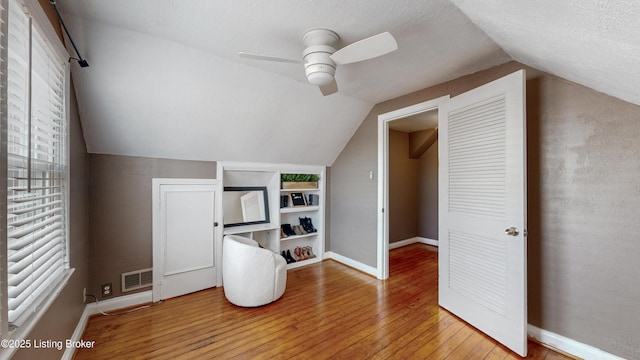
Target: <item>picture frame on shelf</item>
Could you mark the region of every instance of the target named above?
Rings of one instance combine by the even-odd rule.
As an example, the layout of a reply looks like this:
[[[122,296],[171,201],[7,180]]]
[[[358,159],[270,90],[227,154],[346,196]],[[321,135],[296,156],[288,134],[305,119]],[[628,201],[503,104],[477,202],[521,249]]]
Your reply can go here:
[[[290,194],[291,202],[291,206],[294,207],[302,207],[307,206],[306,198],[302,192],[291,192]]]

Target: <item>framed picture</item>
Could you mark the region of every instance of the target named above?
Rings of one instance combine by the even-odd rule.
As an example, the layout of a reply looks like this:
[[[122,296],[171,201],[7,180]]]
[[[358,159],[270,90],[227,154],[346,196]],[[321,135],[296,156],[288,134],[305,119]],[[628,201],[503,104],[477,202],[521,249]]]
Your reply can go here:
[[[290,192],[291,202],[291,206],[296,207],[303,206],[307,206],[305,197],[303,193],[301,192],[292,192],[291,194]]]

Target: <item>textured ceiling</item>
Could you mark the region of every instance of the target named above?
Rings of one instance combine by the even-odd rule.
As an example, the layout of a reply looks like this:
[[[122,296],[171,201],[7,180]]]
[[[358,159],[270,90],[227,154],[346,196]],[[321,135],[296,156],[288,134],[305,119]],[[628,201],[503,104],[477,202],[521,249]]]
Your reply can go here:
[[[351,1],[326,0],[222,1],[199,0],[183,1],[157,0],[57,0],[82,55],[87,58],[90,68],[80,69],[74,63],[72,70],[88,152],[183,159],[303,163],[331,165],[374,104],[507,61],[509,57],[447,0]],[[339,66],[336,75],[340,92],[324,98],[317,88],[306,83],[302,65],[253,61],[238,57],[236,52],[245,51],[300,59],[304,47],[301,37],[308,29],[330,28],[341,36],[339,47],[387,30],[396,37],[400,49],[383,57],[361,63]]]
[[[636,104],[640,104],[640,0],[538,0],[534,1],[522,0],[487,0],[483,1],[461,0],[450,0],[457,6],[480,28],[515,60],[541,70]]]
[[[182,159],[332,164],[374,104],[505,62],[512,59],[640,105],[640,2],[629,0],[610,1],[594,0],[489,0],[480,2],[468,0],[353,0],[191,1],[165,0],[57,0],[80,51],[92,66],[81,70],[75,63],[72,72],[88,152]],[[387,30],[397,38],[398,51],[366,62],[339,66],[336,73],[339,93],[325,97],[305,80],[302,65],[256,61],[236,56],[241,51],[300,59],[303,48],[302,35],[311,28],[330,28],[341,36],[339,47]]]

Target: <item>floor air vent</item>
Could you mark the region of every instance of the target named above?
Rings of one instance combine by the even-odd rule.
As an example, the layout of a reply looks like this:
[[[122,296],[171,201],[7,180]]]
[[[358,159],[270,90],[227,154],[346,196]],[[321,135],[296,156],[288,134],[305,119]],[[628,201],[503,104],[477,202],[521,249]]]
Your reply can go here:
[[[152,269],[150,268],[130,272],[126,273],[122,273],[122,282],[121,280],[122,288],[122,292],[125,292],[151,286],[152,284]]]

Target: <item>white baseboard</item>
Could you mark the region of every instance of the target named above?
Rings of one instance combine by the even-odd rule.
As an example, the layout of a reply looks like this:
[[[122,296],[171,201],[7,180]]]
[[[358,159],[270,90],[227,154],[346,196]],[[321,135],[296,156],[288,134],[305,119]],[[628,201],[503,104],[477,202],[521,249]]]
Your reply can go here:
[[[343,264],[356,269],[372,276],[376,277],[378,276],[378,272],[377,268],[367,265],[344,256],[330,251],[324,254],[324,258],[328,259],[332,259]]]
[[[116,297],[111,299],[100,301],[99,304],[94,302],[94,303],[87,304],[86,308],[88,308],[90,312],[89,315],[97,314],[101,311],[104,312],[121,309],[141,304],[146,303],[152,302],[152,290],[141,292],[123,296]]]
[[[439,243],[438,240],[431,239],[422,237],[415,237],[411,238],[399,241],[393,242],[389,244],[389,248],[390,250],[409,245],[416,243],[421,243],[434,246],[438,246]]]
[[[122,296],[102,301],[98,304],[94,302],[86,305],[84,310],[79,320],[71,339],[73,341],[78,341],[82,340],[82,337],[90,316],[102,312],[115,310],[151,302],[152,300],[152,290],[148,291]],[[61,358],[63,360],[72,360],[75,350],[74,346],[66,349]]]
[[[594,347],[540,328],[539,328],[530,324],[528,326],[528,335],[537,341],[552,348],[557,349],[561,351],[584,359],[595,360],[623,360],[625,359],[617,356]]]

